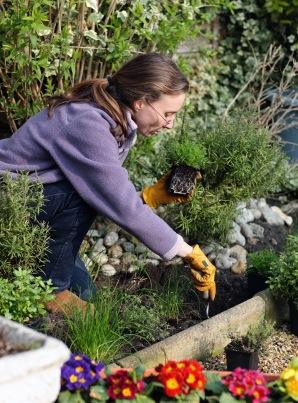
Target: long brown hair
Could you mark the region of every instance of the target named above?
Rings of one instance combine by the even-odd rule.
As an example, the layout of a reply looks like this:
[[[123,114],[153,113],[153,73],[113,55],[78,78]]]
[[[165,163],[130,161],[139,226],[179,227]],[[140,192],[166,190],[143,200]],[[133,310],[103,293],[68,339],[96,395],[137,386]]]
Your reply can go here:
[[[95,79],[82,81],[71,88],[65,93],[59,96],[54,96],[49,99],[49,115],[50,117],[55,108],[63,104],[73,102],[93,102],[106,111],[116,121],[117,127],[111,131],[117,140],[118,144],[122,144],[127,135],[128,125],[126,113],[128,109],[133,109],[133,102],[137,100],[143,99],[148,102],[152,102],[156,101],[164,94],[169,95],[173,95],[187,92],[189,87],[188,81],[178,68],[171,58],[165,55],[157,53],[150,53],[146,54],[140,54],[123,65],[114,75],[104,79]]]

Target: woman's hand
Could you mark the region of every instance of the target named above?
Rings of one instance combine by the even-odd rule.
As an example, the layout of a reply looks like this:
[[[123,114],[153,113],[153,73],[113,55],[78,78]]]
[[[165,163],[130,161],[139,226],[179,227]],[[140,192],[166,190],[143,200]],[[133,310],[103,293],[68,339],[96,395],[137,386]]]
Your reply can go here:
[[[188,195],[181,195],[177,196],[173,195],[168,191],[167,186],[167,181],[170,176],[170,173],[163,176],[153,185],[145,188],[142,193],[142,197],[144,201],[148,206],[152,208],[156,208],[162,205],[174,203],[184,203],[190,200],[192,196],[192,192]]]
[[[215,277],[216,269],[214,265],[213,265],[202,251],[198,245],[195,245],[192,252],[183,259],[189,263],[191,271],[195,286],[198,291],[204,292],[208,292],[208,298],[214,301],[216,294],[216,288]]]

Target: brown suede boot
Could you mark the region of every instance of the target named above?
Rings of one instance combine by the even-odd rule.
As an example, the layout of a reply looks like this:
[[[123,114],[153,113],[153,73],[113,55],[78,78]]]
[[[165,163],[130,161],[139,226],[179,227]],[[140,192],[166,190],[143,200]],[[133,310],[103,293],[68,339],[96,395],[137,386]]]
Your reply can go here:
[[[47,311],[51,313],[62,313],[68,316],[73,311],[77,309],[82,311],[85,315],[88,304],[92,312],[95,310],[93,304],[89,304],[70,291],[69,290],[65,290],[56,294],[55,293],[55,298],[47,303],[46,306]]]

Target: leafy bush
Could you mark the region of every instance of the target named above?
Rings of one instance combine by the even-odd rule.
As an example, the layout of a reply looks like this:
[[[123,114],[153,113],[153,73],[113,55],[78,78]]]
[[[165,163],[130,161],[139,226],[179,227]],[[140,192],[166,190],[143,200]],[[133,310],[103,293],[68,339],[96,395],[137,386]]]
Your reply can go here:
[[[286,192],[291,194],[293,198],[298,198],[298,165],[297,163],[295,164],[289,164],[286,173],[284,180],[281,186],[282,191]]]
[[[298,307],[298,235],[288,235],[287,242],[284,250],[280,256],[278,262],[271,270],[268,282],[269,283],[269,287],[273,294],[277,296],[288,300],[292,300]]]
[[[267,278],[270,275],[271,269],[274,265],[278,264],[278,256],[276,252],[271,250],[263,250],[261,251],[253,252],[248,254],[248,258],[247,273],[256,273],[261,275]]]
[[[43,281],[41,277],[32,275],[30,270],[20,268],[13,271],[14,279],[13,281],[0,277],[0,315],[12,320],[13,320],[23,323],[40,316],[43,316],[46,312],[44,305],[53,298],[51,295],[53,289],[51,281]]]
[[[49,237],[49,229],[45,224],[35,221],[43,205],[43,195],[41,183],[30,183],[28,175],[22,174],[15,180],[8,174],[1,178],[0,185],[0,297],[0,315],[17,321],[24,322],[39,316],[45,314],[44,304],[51,299],[50,295],[53,290],[50,282],[45,282],[39,277],[35,276],[42,268],[46,260],[47,245]]]
[[[46,260],[47,243],[49,238],[49,228],[43,223],[36,223],[36,217],[42,208],[43,202],[42,184],[35,182],[30,182],[28,175],[24,174],[18,176],[18,179],[14,180],[8,173],[0,179],[0,275],[9,278],[13,278],[13,269],[21,267],[30,270],[30,272],[36,272],[42,268]]]
[[[182,141],[186,141],[183,137],[191,139],[193,145],[189,147],[188,152],[192,155],[192,150],[198,143],[206,152],[206,161],[204,169],[204,182],[197,185],[194,195],[190,203],[171,206],[166,209],[165,217],[178,228],[197,242],[216,238],[224,243],[236,211],[236,206],[238,202],[254,197],[264,196],[275,189],[282,179],[284,175],[286,159],[277,142],[272,141],[268,131],[257,126],[250,117],[239,114],[240,115],[223,120],[218,120],[217,124],[213,129],[205,130],[199,127],[190,131],[184,130],[182,134]],[[166,154],[170,146],[169,142],[174,141],[180,142],[180,137],[176,138],[168,137],[161,146],[161,155]],[[162,157],[162,161],[166,159]]]
[[[0,99],[0,109],[5,113],[12,131],[16,129],[22,122],[44,106],[44,98],[65,90],[75,83],[87,78],[104,77],[112,73],[126,60],[136,53],[152,51],[173,52],[179,43],[188,38],[198,35],[202,24],[212,20],[216,12],[221,6],[228,7],[233,3],[228,0],[207,0],[202,8],[201,1],[184,0],[180,2],[150,0],[141,0],[114,2],[106,0],[100,2],[100,10],[97,1],[92,0],[88,1],[74,0],[70,2],[58,3],[52,0],[37,0],[23,3],[16,0],[2,5],[0,25],[0,38],[2,45],[0,51],[1,84]]]

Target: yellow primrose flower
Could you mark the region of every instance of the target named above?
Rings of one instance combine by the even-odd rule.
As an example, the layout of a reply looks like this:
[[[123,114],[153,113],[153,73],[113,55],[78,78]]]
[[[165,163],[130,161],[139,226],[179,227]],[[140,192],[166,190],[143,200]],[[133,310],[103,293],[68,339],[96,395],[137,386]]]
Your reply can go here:
[[[294,370],[296,369],[290,368],[286,368],[281,374],[280,378],[283,380],[287,380],[292,377],[295,376],[296,371]]]
[[[298,380],[294,379],[296,378],[292,378],[287,381],[286,382],[286,389],[288,394],[294,401],[298,401]]]

